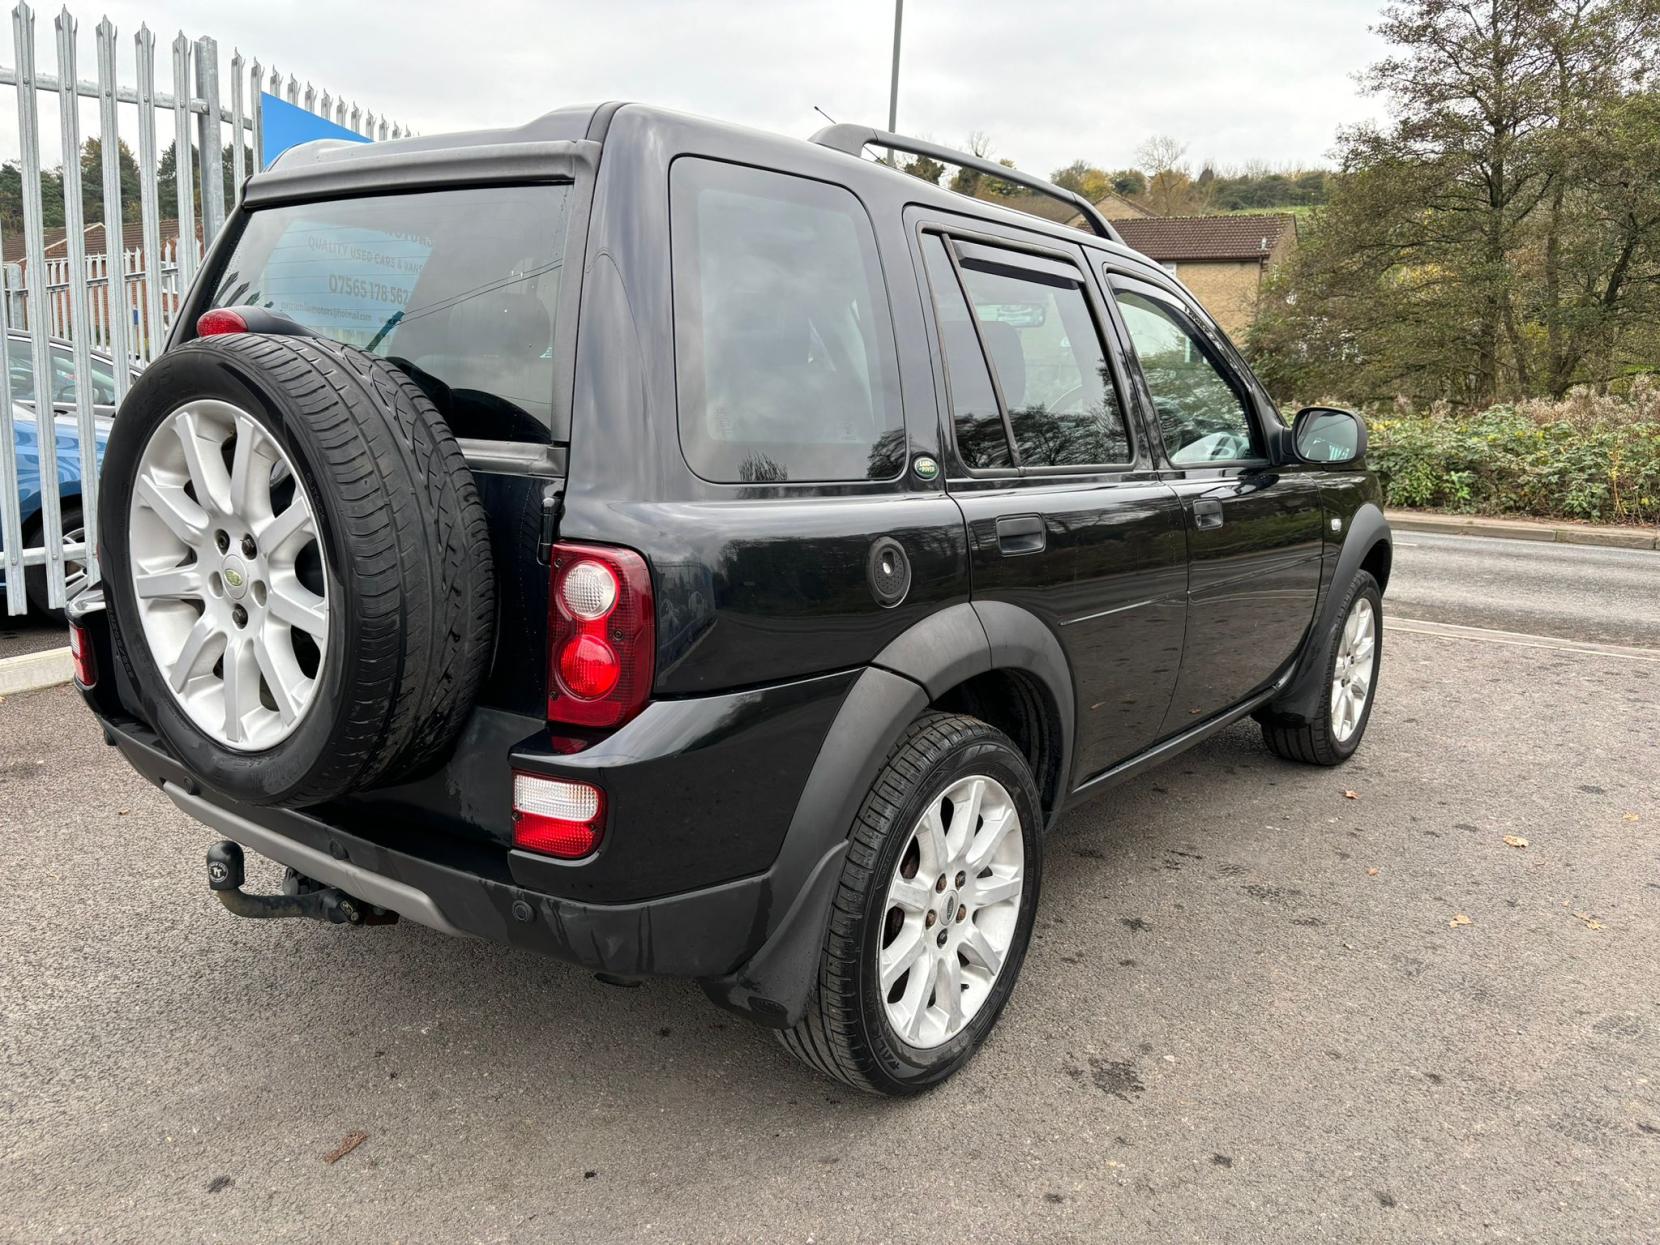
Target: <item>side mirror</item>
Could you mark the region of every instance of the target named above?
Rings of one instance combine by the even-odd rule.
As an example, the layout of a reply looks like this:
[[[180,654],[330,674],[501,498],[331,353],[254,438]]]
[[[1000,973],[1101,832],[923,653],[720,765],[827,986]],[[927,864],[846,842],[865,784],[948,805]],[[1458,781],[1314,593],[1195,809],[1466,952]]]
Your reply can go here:
[[[1320,466],[1340,466],[1356,462],[1364,458],[1367,448],[1367,433],[1364,421],[1356,413],[1332,407],[1307,407],[1298,412],[1292,425],[1292,442],[1297,457],[1303,462]]]

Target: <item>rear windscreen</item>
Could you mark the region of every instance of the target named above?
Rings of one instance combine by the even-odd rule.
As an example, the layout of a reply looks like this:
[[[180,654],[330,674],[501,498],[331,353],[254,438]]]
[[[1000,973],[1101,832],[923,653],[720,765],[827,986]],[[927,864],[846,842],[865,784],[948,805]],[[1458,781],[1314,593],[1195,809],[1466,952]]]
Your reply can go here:
[[[568,184],[477,188],[378,196],[266,208],[252,213],[216,285],[213,307],[255,306],[281,313],[318,334],[384,357],[404,369],[431,397],[458,437],[549,441],[555,389],[553,339],[571,194]]]

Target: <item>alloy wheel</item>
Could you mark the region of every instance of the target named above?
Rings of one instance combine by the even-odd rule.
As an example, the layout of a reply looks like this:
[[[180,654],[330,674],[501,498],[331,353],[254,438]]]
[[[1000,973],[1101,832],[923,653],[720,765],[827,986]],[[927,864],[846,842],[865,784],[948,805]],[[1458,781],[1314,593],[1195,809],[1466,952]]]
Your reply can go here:
[[[1332,731],[1338,742],[1344,743],[1356,732],[1362,719],[1375,675],[1377,652],[1376,644],[1377,616],[1371,600],[1364,596],[1357,596],[1345,621],[1334,668],[1330,709]]]
[[[129,510],[130,568],[145,640],[171,693],[194,724],[217,742],[236,751],[269,750],[294,733],[315,701],[328,641],[330,604],[315,509],[284,450],[258,421],[231,403],[204,399],[184,405],[159,423],[141,455]]]
[[[1009,792],[993,778],[976,774],[954,782],[927,806],[900,855],[887,893],[877,968],[887,1019],[900,1040],[917,1049],[935,1048],[960,1034],[986,1002],[1008,958],[1019,917],[1024,880],[1025,851],[1019,813]]]

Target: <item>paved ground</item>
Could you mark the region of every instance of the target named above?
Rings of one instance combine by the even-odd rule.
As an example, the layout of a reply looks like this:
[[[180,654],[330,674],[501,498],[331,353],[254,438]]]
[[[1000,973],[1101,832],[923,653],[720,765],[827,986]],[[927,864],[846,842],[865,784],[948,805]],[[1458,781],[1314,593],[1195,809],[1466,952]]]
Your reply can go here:
[[[1038,939],[999,1032],[961,1077],[917,1102],[874,1102],[810,1077],[764,1034],[712,1010],[694,989],[668,982],[620,991],[564,965],[407,926],[371,931],[234,921],[206,893],[200,860],[211,837],[115,761],[67,689],[11,697],[0,712],[0,1239],[9,1240],[1139,1240],[1653,1240],[1660,1213],[1660,822],[1658,662],[1398,633],[1388,641],[1382,696],[1363,754],[1336,773],[1278,763],[1243,726],[1068,819],[1050,845]],[[368,1139],[332,1166],[323,1158],[355,1130]]]
[[[68,642],[62,625],[48,623],[31,615],[18,617],[5,614],[5,597],[0,593],[0,659],[63,646]]]

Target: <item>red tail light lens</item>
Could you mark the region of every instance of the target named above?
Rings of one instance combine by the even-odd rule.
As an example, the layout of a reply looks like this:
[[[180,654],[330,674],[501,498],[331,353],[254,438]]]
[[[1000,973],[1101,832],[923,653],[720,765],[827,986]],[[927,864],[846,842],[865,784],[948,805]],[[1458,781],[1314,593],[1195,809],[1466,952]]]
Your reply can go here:
[[[616,727],[636,715],[649,699],[654,671],[655,649],[654,605],[649,570],[643,557],[630,549],[559,543],[552,550],[549,617],[551,642],[549,721],[589,727]]]
[[[585,783],[514,773],[513,826],[515,847],[565,859],[580,859],[596,850],[602,837],[605,807],[604,794],[599,788]]]
[[[75,681],[83,688],[93,688],[97,681],[96,661],[90,640],[83,628],[79,624],[71,623],[68,628],[69,636],[69,646],[73,660]]]
[[[248,331],[247,320],[239,313],[227,307],[208,311],[198,318],[196,325],[197,336],[202,337],[235,333],[244,333]]]

